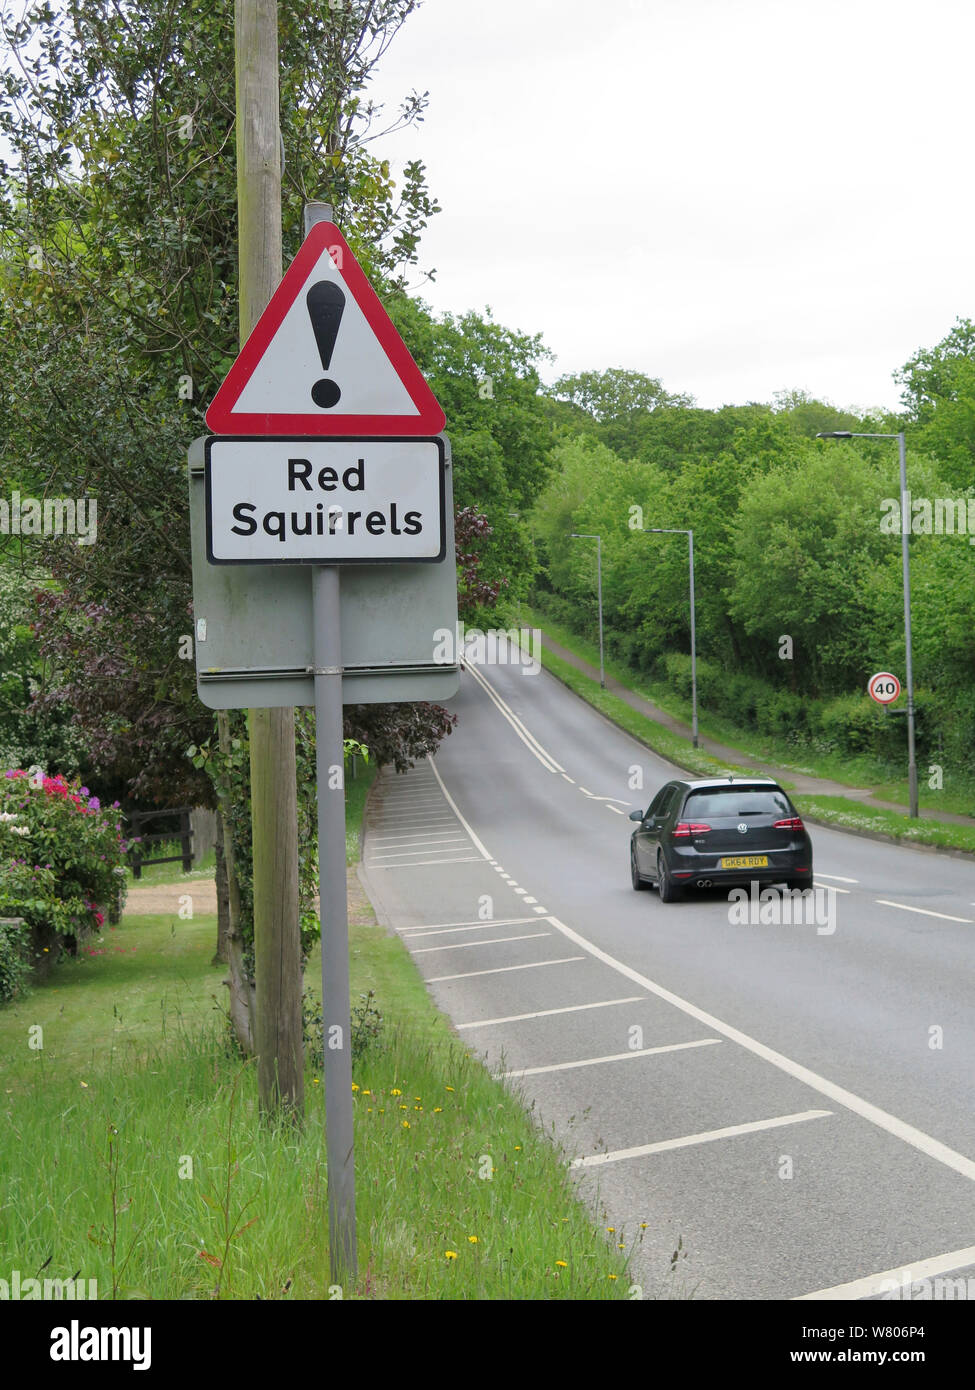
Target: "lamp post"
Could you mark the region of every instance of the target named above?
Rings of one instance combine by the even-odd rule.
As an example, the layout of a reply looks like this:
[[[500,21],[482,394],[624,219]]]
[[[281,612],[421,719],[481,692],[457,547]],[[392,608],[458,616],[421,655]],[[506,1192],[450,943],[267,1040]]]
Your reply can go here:
[[[642,528],[648,532],[688,535],[689,547],[690,630],[692,671],[692,743],[694,748],[698,748],[698,724],[697,701],[696,663],[695,589],[694,576],[693,531],[679,528]]]
[[[571,533],[571,538],[597,539],[597,581],[599,628],[600,672],[600,687],[605,690],[603,634],[603,613],[601,575],[601,536],[582,533]]]
[[[915,740],[915,717],[912,654],[909,552],[909,533],[904,524],[908,504],[906,470],[906,455],[905,436],[903,431],[895,434],[842,431],[819,432],[816,437],[838,439],[864,438],[898,440],[901,504],[902,560],[906,672],[908,747],[909,815],[913,818],[918,818],[918,785]]]

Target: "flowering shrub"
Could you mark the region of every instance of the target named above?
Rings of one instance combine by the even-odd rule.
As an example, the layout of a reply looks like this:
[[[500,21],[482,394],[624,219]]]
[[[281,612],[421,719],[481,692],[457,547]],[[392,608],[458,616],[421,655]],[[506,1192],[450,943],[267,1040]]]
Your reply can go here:
[[[126,847],[116,806],[105,808],[77,780],[70,782],[62,776],[49,777],[36,770],[9,769],[0,780],[0,917],[22,917],[34,931],[35,943],[51,930],[73,948],[78,938],[101,927],[106,918],[117,922],[125,898],[124,856]]]

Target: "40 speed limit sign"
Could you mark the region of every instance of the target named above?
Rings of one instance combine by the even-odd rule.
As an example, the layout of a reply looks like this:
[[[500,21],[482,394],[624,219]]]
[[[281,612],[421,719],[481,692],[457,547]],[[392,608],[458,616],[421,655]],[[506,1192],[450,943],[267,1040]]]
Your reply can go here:
[[[881,705],[886,705],[896,701],[901,692],[901,683],[896,676],[888,672],[881,672],[873,675],[868,682],[868,692],[871,698]]]

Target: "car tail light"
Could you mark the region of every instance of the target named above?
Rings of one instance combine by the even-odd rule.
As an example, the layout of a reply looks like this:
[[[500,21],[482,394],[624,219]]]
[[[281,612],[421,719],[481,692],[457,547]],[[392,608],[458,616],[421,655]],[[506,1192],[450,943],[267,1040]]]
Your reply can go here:
[[[804,830],[802,819],[798,817],[794,817],[777,821],[773,824],[773,828],[779,828],[797,831]]]
[[[702,823],[696,823],[680,822],[675,827],[672,833],[672,838],[683,838],[711,831],[710,825]]]

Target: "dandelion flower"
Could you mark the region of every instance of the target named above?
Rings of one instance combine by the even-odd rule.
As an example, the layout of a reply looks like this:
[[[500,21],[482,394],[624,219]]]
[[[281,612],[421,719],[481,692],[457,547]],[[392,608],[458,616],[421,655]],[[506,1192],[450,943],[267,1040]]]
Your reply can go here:
[[[450,1250],[445,1250],[445,1257],[449,1260],[453,1260],[457,1258],[457,1252]]]
[[[393,1088],[389,1093],[393,1096],[400,1096],[402,1093],[401,1089],[397,1088]]]
[[[469,1243],[475,1244],[479,1242],[479,1239],[477,1235],[472,1235],[468,1237]]]
[[[409,1120],[405,1120],[401,1122],[403,1127],[409,1129],[411,1126]]]
[[[449,1092],[453,1092],[454,1088],[448,1085],[444,1088]]]
[[[557,1268],[568,1268],[567,1262],[558,1259],[555,1263]]]

